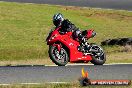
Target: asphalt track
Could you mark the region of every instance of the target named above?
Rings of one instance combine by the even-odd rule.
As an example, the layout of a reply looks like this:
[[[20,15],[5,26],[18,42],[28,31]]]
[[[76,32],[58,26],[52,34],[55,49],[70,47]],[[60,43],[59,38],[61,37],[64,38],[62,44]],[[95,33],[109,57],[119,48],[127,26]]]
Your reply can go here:
[[[108,65],[100,66],[90,65],[86,65],[68,66],[35,66],[1,66],[0,69],[0,84],[4,84],[23,83],[36,83],[53,82],[73,82],[78,80],[78,79],[81,75],[81,69],[84,68],[86,72],[87,70],[89,73],[89,78],[94,79],[132,79],[132,64],[121,64],[117,65]]]
[[[74,6],[89,7],[102,8],[113,9],[128,10],[132,11],[132,0],[0,0],[1,1],[17,2],[28,3],[32,3],[47,4],[62,5],[70,6]]]

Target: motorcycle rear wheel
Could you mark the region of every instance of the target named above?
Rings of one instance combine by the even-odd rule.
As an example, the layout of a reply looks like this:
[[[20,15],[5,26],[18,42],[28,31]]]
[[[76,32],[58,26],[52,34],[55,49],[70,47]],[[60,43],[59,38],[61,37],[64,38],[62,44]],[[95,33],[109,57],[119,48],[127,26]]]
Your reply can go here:
[[[95,44],[93,44],[90,46],[94,49],[98,51],[99,52],[90,52],[93,54],[92,57],[91,63],[93,63],[95,65],[103,65],[105,63],[106,59],[106,55],[103,49],[99,46]],[[98,55],[99,54],[101,55]]]
[[[65,66],[69,61],[69,59],[67,51],[66,51],[62,46],[60,51],[59,52],[56,46],[50,45],[49,48],[49,56],[50,58],[56,65],[61,66]]]

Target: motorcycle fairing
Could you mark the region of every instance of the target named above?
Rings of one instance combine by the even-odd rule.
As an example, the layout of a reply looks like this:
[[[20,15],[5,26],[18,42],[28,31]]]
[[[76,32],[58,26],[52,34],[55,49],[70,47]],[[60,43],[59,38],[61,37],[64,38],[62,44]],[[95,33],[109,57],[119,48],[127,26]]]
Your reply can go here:
[[[60,42],[66,46],[69,50],[71,52],[68,52],[69,54],[70,63],[71,62],[85,61],[89,61],[92,60],[91,56],[90,55],[86,55],[86,56],[81,52],[78,51],[77,47],[80,45],[78,41],[77,43],[77,41],[72,39],[71,36],[72,36],[72,32],[67,32],[66,34],[62,35],[57,31],[61,28],[60,27],[56,29],[52,32],[50,39],[49,37],[49,39],[47,44],[50,45],[54,44],[56,42]],[[59,47],[59,43],[58,45],[55,45]]]

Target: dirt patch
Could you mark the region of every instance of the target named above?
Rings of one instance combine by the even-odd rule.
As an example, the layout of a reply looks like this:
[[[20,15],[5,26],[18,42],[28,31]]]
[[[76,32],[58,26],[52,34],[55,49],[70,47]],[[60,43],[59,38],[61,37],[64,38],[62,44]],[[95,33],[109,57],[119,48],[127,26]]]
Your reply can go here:
[[[123,48],[121,52],[132,52],[132,46],[131,45],[127,45],[123,47],[121,48]]]
[[[93,15],[91,16],[100,16],[107,17],[111,19],[117,19],[118,17],[118,20],[132,20],[132,16],[125,15],[117,13],[116,14],[114,13],[97,13],[97,12]]]
[[[83,10],[85,9],[81,7],[71,6],[59,6],[65,10]]]

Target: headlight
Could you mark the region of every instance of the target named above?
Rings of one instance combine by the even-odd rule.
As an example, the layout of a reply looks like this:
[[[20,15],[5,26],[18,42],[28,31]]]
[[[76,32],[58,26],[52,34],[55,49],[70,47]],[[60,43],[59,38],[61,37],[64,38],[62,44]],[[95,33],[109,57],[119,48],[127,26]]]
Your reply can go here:
[[[57,34],[53,35],[49,40],[49,41],[55,39],[57,36]]]

